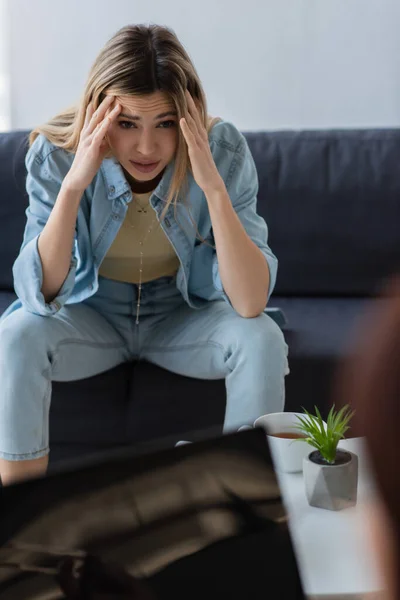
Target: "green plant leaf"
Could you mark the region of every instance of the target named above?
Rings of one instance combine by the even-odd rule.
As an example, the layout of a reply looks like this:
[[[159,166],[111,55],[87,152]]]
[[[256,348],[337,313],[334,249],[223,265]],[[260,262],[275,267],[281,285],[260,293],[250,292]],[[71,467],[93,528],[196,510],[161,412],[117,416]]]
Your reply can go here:
[[[310,414],[307,410],[303,408],[304,415],[297,416],[299,422],[298,429],[306,436],[305,441],[318,450],[323,458],[329,463],[334,463],[336,456],[337,446],[340,440],[344,438],[344,435],[349,428],[349,423],[354,414],[347,405],[338,411],[335,411],[335,405],[333,405],[330,410],[327,418],[326,429],[321,414],[317,406],[315,406],[315,415]]]

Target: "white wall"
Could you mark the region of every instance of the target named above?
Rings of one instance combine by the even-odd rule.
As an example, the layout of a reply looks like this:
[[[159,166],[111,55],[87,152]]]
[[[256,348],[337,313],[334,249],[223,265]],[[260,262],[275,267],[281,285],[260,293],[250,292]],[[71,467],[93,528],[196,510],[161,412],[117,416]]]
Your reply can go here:
[[[9,0],[9,46],[11,82],[11,128],[28,128],[40,123],[74,101],[79,96],[90,66],[101,47],[120,27],[130,23],[158,23],[173,27],[191,55],[202,79],[209,101],[210,112],[232,121],[243,129],[400,126],[400,0],[197,0],[197,10],[193,0],[63,0]]]
[[[9,130],[11,126],[10,117],[10,99],[9,94],[10,90],[9,63],[9,57],[8,53],[9,49],[8,28],[7,26],[8,20],[6,0],[0,0],[0,131],[5,131]]]

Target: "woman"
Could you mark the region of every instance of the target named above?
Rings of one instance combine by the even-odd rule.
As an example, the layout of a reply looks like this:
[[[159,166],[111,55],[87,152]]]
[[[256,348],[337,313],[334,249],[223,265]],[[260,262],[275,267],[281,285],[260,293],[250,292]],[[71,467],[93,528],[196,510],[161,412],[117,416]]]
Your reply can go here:
[[[26,160],[29,203],[23,245],[12,270],[18,299],[4,314],[0,326],[0,474],[4,483],[45,472],[48,460],[48,418],[52,380],[68,381],[91,376],[129,360],[142,358],[182,375],[200,378],[226,378],[227,400],[224,432],[247,425],[266,412],[284,409],[284,376],[287,372],[287,348],[279,327],[263,312],[276,281],[277,261],[267,244],[267,225],[256,212],[257,172],[244,136],[230,123],[208,119],[204,91],[190,58],[172,31],[160,26],[128,26],[121,29],[104,47],[91,69],[81,102],[32,132]]]
[[[398,432],[400,417],[400,278],[396,278],[390,282],[383,297],[361,321],[360,334],[353,357],[342,369],[338,378],[338,388],[335,392],[338,402],[351,403],[355,409],[354,427],[353,434],[365,436],[372,468],[376,479],[378,494],[370,506],[368,523],[377,558],[387,590],[384,597],[388,600],[400,600],[400,478],[398,464],[400,456]]]

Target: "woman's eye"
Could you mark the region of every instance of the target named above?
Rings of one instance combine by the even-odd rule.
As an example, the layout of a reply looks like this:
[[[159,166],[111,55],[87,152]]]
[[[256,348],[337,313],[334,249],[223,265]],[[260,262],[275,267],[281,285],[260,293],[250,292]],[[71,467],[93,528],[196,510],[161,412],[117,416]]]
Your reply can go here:
[[[130,121],[119,121],[118,124],[120,128],[125,129],[129,129],[136,128],[136,124]],[[176,126],[176,122],[172,120],[168,120],[170,121],[164,121],[160,123],[157,127],[160,128],[170,128]]]
[[[128,121],[119,121],[119,126],[123,129],[128,129],[133,128],[129,126],[133,126],[136,125],[132,122]],[[127,125],[130,127],[125,127],[125,125]]]
[[[167,121],[165,121],[159,124],[159,127],[164,128],[170,128],[175,126],[176,125],[175,121],[171,120]]]

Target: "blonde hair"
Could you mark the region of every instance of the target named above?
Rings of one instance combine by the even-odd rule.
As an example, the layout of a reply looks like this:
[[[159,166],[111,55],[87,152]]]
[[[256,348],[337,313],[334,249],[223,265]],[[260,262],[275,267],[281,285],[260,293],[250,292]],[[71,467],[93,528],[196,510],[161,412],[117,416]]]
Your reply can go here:
[[[78,103],[58,114],[46,123],[34,129],[29,136],[30,146],[38,135],[42,134],[55,145],[73,153],[77,150],[80,133],[84,123],[87,105],[93,101],[95,110],[107,95],[121,96],[126,95],[145,95],[160,91],[166,92],[175,105],[179,119],[185,115],[187,105],[185,90],[188,89],[199,108],[204,125],[208,133],[220,118],[213,118],[207,115],[207,104],[202,85],[191,59],[173,31],[167,27],[156,25],[128,25],[119,30],[105,45],[97,57],[90,71],[82,97]],[[179,127],[178,140],[175,156],[175,167],[163,215],[164,216],[171,202],[177,203],[179,194],[187,185],[187,172],[191,170],[186,141]]]

